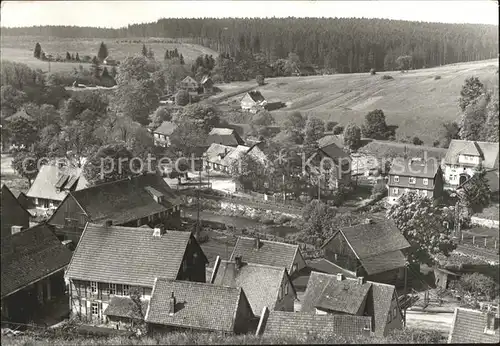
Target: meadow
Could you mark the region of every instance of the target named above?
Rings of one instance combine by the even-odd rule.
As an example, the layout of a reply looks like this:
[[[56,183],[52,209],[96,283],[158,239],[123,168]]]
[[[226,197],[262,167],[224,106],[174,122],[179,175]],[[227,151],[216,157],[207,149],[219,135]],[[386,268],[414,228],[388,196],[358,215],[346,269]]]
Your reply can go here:
[[[375,109],[382,109],[386,116],[387,124],[398,126],[396,133],[398,138],[417,136],[430,146],[436,140],[444,122],[457,120],[459,114],[458,101],[462,85],[467,77],[476,76],[487,86],[498,85],[498,60],[486,60],[476,62],[456,64],[427,69],[415,70],[403,73],[398,71],[380,72],[373,76],[368,73],[342,74],[319,76],[266,78],[266,85],[259,87],[255,86],[269,102],[281,101],[286,103],[288,107],[271,112],[280,126],[291,111],[299,111],[304,115],[311,115],[326,121],[334,121],[344,126],[351,122],[362,124],[367,113]],[[232,94],[239,89],[243,91],[255,84],[255,80],[218,86],[224,92],[217,97],[221,99],[224,94]],[[230,104],[242,98],[243,93],[223,100],[223,103]],[[390,75],[394,79],[382,79],[382,75]]]
[[[129,56],[141,54],[143,44],[152,49],[156,58],[162,61],[166,50],[172,50],[176,48],[184,57],[186,63],[195,60],[199,55],[204,54],[212,55],[216,57],[218,53],[208,48],[198,45],[165,38],[154,38],[142,39],[138,38],[116,39],[108,39],[90,38],[86,39],[54,38],[31,36],[1,36],[1,59],[24,63],[33,68],[38,68],[44,71],[48,71],[49,67],[48,62],[39,60],[33,57],[33,52],[36,42],[40,43],[43,51],[54,56],[60,55],[65,58],[66,52],[73,54],[79,53],[80,58],[86,55],[93,57],[97,54],[101,42],[104,42],[108,48],[109,55],[115,59],[120,61]],[[81,63],[65,62],[51,62],[50,67],[51,72],[64,71],[71,71]]]

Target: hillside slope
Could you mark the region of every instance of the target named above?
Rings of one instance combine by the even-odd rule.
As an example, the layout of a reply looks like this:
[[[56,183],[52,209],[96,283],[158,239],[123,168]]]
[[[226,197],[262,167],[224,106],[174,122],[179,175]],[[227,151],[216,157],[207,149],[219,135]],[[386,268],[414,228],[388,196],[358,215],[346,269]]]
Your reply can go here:
[[[290,111],[299,111],[304,114],[318,117],[326,121],[330,120],[345,125],[351,121],[361,125],[365,116],[370,110],[381,109],[385,112],[388,125],[397,125],[397,137],[417,136],[430,146],[437,137],[442,123],[455,120],[459,114],[458,101],[462,85],[467,77],[476,76],[487,86],[498,85],[498,60],[486,60],[476,62],[455,64],[433,68],[410,71],[406,73],[394,72],[381,72],[373,76],[366,73],[328,75],[324,76],[270,78],[266,80],[267,84],[258,88],[268,101],[281,101],[286,103],[287,107],[272,113],[280,125]],[[219,86],[225,92],[232,92],[238,88],[242,89],[255,84],[254,81]],[[239,95],[228,99],[226,102],[233,102],[243,95]],[[381,79],[384,74],[393,76],[393,80]],[[441,79],[434,79],[439,75]]]
[[[25,36],[19,37],[2,35],[1,48],[1,59],[14,61],[27,64],[31,68],[39,68],[44,71],[48,71],[48,63],[34,58],[33,51],[36,43],[39,42],[43,51],[54,56],[58,54],[65,58],[66,52],[73,54],[79,53],[80,58],[86,55],[93,56],[97,55],[100,43],[103,42],[108,46],[109,55],[118,60],[122,60],[128,56],[132,56],[141,53],[143,42],[138,41],[142,39],[102,39],[84,38],[80,39],[64,38],[50,38],[34,36]],[[178,43],[173,40],[163,38],[157,40],[162,42],[158,42],[155,40],[143,40],[147,47],[152,49],[156,58],[162,61],[166,50],[172,50],[176,48],[184,57],[187,64],[192,61],[202,54],[207,54],[216,57],[218,53],[208,48],[199,45],[188,43]],[[79,63],[65,62],[51,62],[51,71],[71,71],[75,68],[78,68]]]

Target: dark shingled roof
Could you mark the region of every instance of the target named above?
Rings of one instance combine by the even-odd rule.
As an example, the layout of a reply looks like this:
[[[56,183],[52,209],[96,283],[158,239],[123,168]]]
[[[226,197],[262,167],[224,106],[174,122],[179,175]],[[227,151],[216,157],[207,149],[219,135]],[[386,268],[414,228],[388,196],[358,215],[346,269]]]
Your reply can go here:
[[[487,324],[487,314],[480,311],[460,308],[456,308],[454,314],[452,326],[449,333],[448,342],[451,343],[468,343],[472,344],[489,343],[500,343],[500,335],[498,325],[498,316],[497,319],[496,325],[493,325],[494,335],[485,334],[485,328]]]
[[[324,315],[318,315],[314,313],[274,311],[270,311],[266,322],[265,323],[263,335],[270,337],[300,337],[315,336],[330,337],[335,335],[347,338],[354,338],[361,335],[369,335],[371,327],[371,316],[335,315],[330,314]]]
[[[195,241],[190,232],[168,231],[159,238],[153,236],[153,230],[138,228],[112,226],[108,227],[94,224],[87,224],[83,232],[65,276],[72,279],[133,285],[153,288],[154,280],[158,276],[175,280],[179,272],[184,254],[190,240]]]
[[[342,284],[332,281],[324,287],[323,291],[317,300],[315,307],[319,308],[323,310],[328,310],[350,314],[357,314],[366,298],[371,287],[371,283],[358,284],[358,282],[354,280],[343,280]]]
[[[162,178],[154,174],[148,174],[133,177],[129,179],[125,179],[97,185],[83,190],[75,191],[70,193],[90,217],[92,222],[99,223],[103,222],[107,220],[112,220],[114,224],[123,224],[127,222],[165,211],[181,203],[177,195]],[[148,187],[153,188],[161,193],[165,196],[163,202],[157,203],[147,189]]]
[[[226,261],[222,260],[215,275],[213,283],[219,285],[243,288],[252,308],[252,310],[255,316],[260,316],[265,305],[271,310],[273,310],[277,301],[280,288],[284,277],[288,277],[287,270],[283,267],[275,267],[251,263],[243,263],[242,267],[237,270],[235,262]],[[291,290],[294,290],[293,286],[290,281]]]
[[[149,300],[141,300],[141,309],[143,315],[139,314],[138,308],[131,298],[115,296],[110,299],[108,306],[102,314],[109,316],[124,317],[138,319],[143,319],[149,305]]]
[[[405,256],[399,251],[405,249],[410,246],[408,242],[398,229],[392,220],[377,220],[372,223],[364,223],[348,227],[342,228],[324,243],[323,248],[335,237],[343,235],[359,260],[360,260],[368,274],[374,274],[404,266],[405,262]]]
[[[387,316],[390,310],[392,300],[396,292],[395,286],[369,281],[365,282],[371,286],[367,296],[365,309],[373,318],[373,330],[377,336],[384,336],[387,323]],[[302,299],[302,303],[301,312],[312,313],[316,312],[316,306],[318,301],[327,287],[331,285],[338,285],[342,287],[346,281],[352,281],[356,282],[357,279],[346,278],[342,281],[338,281],[337,276],[316,272],[311,272],[305,293]],[[359,299],[357,295],[349,295],[344,299],[349,300]]]
[[[321,147],[320,148],[320,149],[324,154],[330,158],[334,159],[338,159],[340,158],[345,159],[349,159],[350,155],[334,143],[330,143]]]
[[[2,239],[1,244],[1,296],[2,298],[30,284],[39,280],[47,275],[64,268],[70,262],[72,254],[70,250],[63,246],[53,232],[45,225],[41,224]]]
[[[241,256],[244,262],[252,263],[285,268],[290,272],[292,269],[295,256],[297,252],[300,252],[298,245],[284,243],[264,240],[259,240],[260,245],[258,249],[256,247],[256,238],[242,237],[238,237],[236,244],[230,257],[230,260],[235,260],[235,256]]]
[[[22,226],[28,228],[29,226],[29,221],[31,214],[26,210],[18,199],[17,199],[12,190],[11,190],[4,184],[1,189],[0,196],[0,208],[1,230],[1,235],[2,237],[11,235],[11,231],[10,227],[14,225]]]
[[[242,289],[195,282],[157,279],[154,286],[148,310],[146,316],[146,322],[150,323],[214,331],[234,332],[235,320],[238,306],[246,304],[249,309],[248,302]],[[175,309],[175,313],[171,316],[169,312],[170,300],[172,292],[176,300]]]
[[[254,90],[256,91],[251,91],[247,93],[251,98],[253,101],[258,102],[265,101],[265,98],[263,96],[260,91],[258,91]]]

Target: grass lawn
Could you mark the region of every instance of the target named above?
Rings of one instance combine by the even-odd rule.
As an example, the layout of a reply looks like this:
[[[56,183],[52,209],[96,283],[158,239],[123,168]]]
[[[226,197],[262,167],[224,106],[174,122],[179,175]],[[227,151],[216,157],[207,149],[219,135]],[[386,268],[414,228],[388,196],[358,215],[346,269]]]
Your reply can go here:
[[[143,42],[128,42],[142,39],[127,39],[125,43],[123,39],[109,39],[89,38],[85,39],[59,38],[52,38],[32,36],[25,36],[19,37],[2,35],[1,50],[1,59],[24,63],[33,68],[39,68],[43,71],[48,71],[48,62],[38,60],[33,57],[33,50],[37,42],[39,42],[43,51],[54,56],[60,55],[65,58],[66,52],[73,54],[79,53],[80,58],[86,55],[93,56],[97,55],[100,43],[103,42],[107,45],[110,56],[120,61],[124,59],[128,56],[132,56],[141,53]],[[158,60],[162,61],[165,53],[166,49],[173,50],[175,47],[183,55],[186,62],[194,61],[199,55],[204,54],[212,55],[216,57],[218,53],[208,48],[199,45],[187,43],[175,43],[170,39],[164,38],[165,43],[149,42],[145,42],[148,49],[151,48]],[[71,71],[75,68],[78,68],[79,63],[63,62],[51,62],[51,72],[64,71]]]
[[[315,116],[325,121],[334,121],[344,126],[351,122],[362,124],[367,113],[375,109],[380,109],[384,111],[388,125],[398,126],[396,133],[397,137],[416,136],[423,140],[425,144],[430,145],[437,139],[443,123],[456,120],[459,113],[458,102],[462,85],[467,77],[476,76],[488,87],[498,83],[498,60],[486,60],[411,71],[404,73],[393,71],[371,75],[367,73],[342,74],[322,76],[266,78],[267,85],[258,88],[269,102],[281,101],[286,103],[288,107],[271,112],[280,126],[291,111],[299,111],[304,115]],[[245,82],[237,82],[226,85],[218,86],[226,93],[255,86],[255,80]],[[227,103],[240,100],[243,95],[239,94],[222,102]],[[394,80],[382,80],[383,73],[393,76]],[[442,77],[438,81],[433,78],[438,75]]]

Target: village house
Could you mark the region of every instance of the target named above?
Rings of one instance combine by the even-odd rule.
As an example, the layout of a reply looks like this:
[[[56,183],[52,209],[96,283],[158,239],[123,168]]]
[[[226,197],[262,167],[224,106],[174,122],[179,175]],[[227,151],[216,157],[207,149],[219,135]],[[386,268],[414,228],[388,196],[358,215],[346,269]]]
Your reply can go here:
[[[72,252],[63,245],[46,225],[41,224],[2,238],[1,243],[1,309],[2,321],[9,321],[19,323],[26,323],[37,318],[43,317],[50,305],[56,301],[62,299],[66,302],[64,276],[64,271],[71,259]]]
[[[243,140],[240,136],[234,129],[224,128],[213,128],[208,135],[207,141],[207,145],[210,145],[214,143],[219,144],[226,146],[230,146],[235,147],[239,145],[243,145],[245,144]]]
[[[41,167],[34,181],[26,195],[32,202],[36,208],[44,210],[57,208],[70,191],[77,191],[85,188],[89,185],[82,173],[82,169],[75,167],[68,167],[48,164]]]
[[[392,162],[388,177],[387,188],[388,186],[388,203],[396,203],[399,198],[404,194],[410,192],[414,192],[421,196],[435,199],[442,196],[444,185],[442,171],[439,164],[436,160],[421,161],[417,160],[395,159]]]
[[[264,337],[279,338],[301,338],[311,336],[316,336],[326,338],[330,337],[334,335],[346,338],[356,338],[360,336],[371,336],[372,316],[363,316],[342,314],[327,314],[321,315],[313,313],[277,311],[270,311],[266,309],[260,318],[256,335],[263,335]]]
[[[25,229],[29,228],[29,223],[31,215],[21,204],[20,202],[6,185],[3,185],[1,189],[0,220],[1,218],[1,237],[3,238],[19,232]]]
[[[306,266],[306,263],[301,253],[298,245],[284,243],[272,241],[262,240],[258,238],[238,237],[234,248],[228,260],[233,261],[238,257],[244,258],[246,262],[276,267],[282,267],[286,269],[291,277],[292,277]]]
[[[452,140],[447,151],[444,161],[444,179],[446,183],[445,188],[454,189],[463,183],[475,174],[477,167],[482,166],[488,172],[496,172],[498,177],[499,163],[499,142],[487,142],[460,140]]]
[[[157,277],[179,280],[206,282],[205,267],[208,262],[199,244],[190,232],[173,231],[162,228],[152,229],[91,224],[87,223],[65,276],[69,283],[70,305],[71,315],[87,322],[114,328],[128,325],[135,318],[134,311],[126,310],[135,302],[129,296],[134,293],[141,297],[141,305],[147,306]],[[146,311],[139,315],[145,316]]]
[[[496,313],[492,311],[482,311],[463,308],[455,308],[452,324],[448,338],[448,342],[453,344],[462,343],[477,344],[488,343],[497,344],[500,342],[499,319],[498,309]]]
[[[185,90],[189,92],[197,92],[199,88],[199,84],[196,80],[189,76],[186,76],[180,83],[180,89]]]
[[[209,76],[204,76],[201,81],[200,83],[203,88],[203,92],[206,93],[213,93],[214,89],[214,84],[212,78]]]
[[[334,275],[312,272],[308,282],[306,291],[302,299],[301,313],[314,313],[320,315],[326,315],[331,314],[335,315],[370,316],[372,325],[366,331],[372,330],[374,335],[378,337],[385,336],[395,329],[402,329],[403,325],[403,315],[400,308],[395,286],[377,282],[367,281],[361,277],[353,279],[345,278],[341,273]]]
[[[55,227],[55,233],[62,239],[68,239],[77,242],[86,223],[90,222],[103,225],[108,224],[135,227],[139,227],[146,224],[152,227],[163,225],[167,227],[177,227],[180,223],[180,208],[181,202],[177,195],[162,178],[154,174],[145,174],[101,184],[82,190],[70,192],[47,222]]]
[[[257,320],[253,314],[248,300],[243,289],[239,287],[218,286],[206,283],[171,280],[156,278],[153,288],[152,294],[146,314],[145,319],[151,332],[190,331],[203,331],[222,332],[230,334],[244,334],[255,331]]]
[[[234,164],[240,159],[249,151],[250,147],[242,145],[238,145],[235,147],[220,144],[216,143],[212,143],[203,155],[204,161],[204,166],[217,171],[223,172],[229,174],[232,172]]]
[[[152,131],[154,139],[154,144],[157,146],[167,147],[170,146],[170,137],[174,131],[177,127],[177,126],[174,122],[168,121],[164,121],[159,127]]]
[[[241,107],[243,111],[248,111],[252,113],[256,113],[260,110],[264,109],[264,108],[267,103],[267,102],[263,96],[259,91],[253,90],[255,91],[250,91],[246,93],[244,97],[241,100]]]
[[[349,272],[352,277],[364,277],[369,280],[390,284],[394,284],[398,286],[404,285],[406,258],[402,251],[411,246],[396,226],[391,220],[367,220],[363,223],[348,227],[342,227],[329,238],[322,247],[324,253],[324,257],[332,263]]]
[[[220,260],[220,257],[217,257],[213,270],[210,282],[216,285],[234,287],[241,287],[245,293],[255,316],[260,316],[265,306],[271,310],[294,311],[294,302],[296,298],[296,292],[291,280],[285,267],[277,267],[245,262],[239,255],[231,261]]]
[[[320,159],[328,158],[332,160],[324,160],[325,162],[323,167],[328,167],[326,162],[333,162],[333,166],[330,167],[330,172],[325,174],[324,178],[327,183],[326,186],[329,189],[337,189],[342,186],[346,186],[350,184],[351,180],[351,170],[352,160],[349,154],[334,143],[332,142],[318,148]]]

